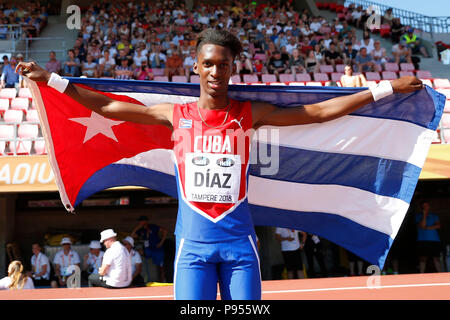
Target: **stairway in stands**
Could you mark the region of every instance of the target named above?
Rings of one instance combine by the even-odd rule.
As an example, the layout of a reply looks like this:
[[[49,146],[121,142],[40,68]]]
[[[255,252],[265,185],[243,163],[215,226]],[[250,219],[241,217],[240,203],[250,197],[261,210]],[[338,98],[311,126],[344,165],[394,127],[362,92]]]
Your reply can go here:
[[[65,17],[55,16],[49,16],[48,23],[40,35],[40,38],[48,38],[44,40],[35,40],[30,46],[30,52],[28,56],[29,60],[31,59],[43,66],[48,60],[50,51],[56,51],[56,58],[61,61],[65,61],[67,54],[66,55],[67,50],[72,48],[78,35],[79,30],[69,30],[66,25]]]

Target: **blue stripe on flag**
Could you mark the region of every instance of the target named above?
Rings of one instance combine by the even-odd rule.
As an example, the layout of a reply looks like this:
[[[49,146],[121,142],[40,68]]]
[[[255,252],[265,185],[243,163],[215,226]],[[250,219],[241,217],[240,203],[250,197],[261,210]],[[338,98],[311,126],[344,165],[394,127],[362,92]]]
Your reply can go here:
[[[90,196],[90,195],[108,188],[122,186],[138,186],[145,187],[162,192],[170,196],[177,198],[177,190],[174,176],[157,171],[144,168],[132,165],[122,164],[112,164],[103,168],[92,175],[82,187],[78,195],[74,206],[79,205],[82,201]]]
[[[409,203],[413,195],[420,174],[421,168],[406,162],[367,156],[322,152],[279,146],[279,160],[280,166],[274,175],[261,175],[261,168],[268,168],[272,164],[263,164],[259,163],[250,165],[249,174],[255,176],[259,176],[263,178],[308,184],[339,185],[362,189],[379,195],[397,198]],[[265,150],[271,150],[271,146],[264,143],[258,143],[258,148]],[[256,151],[255,144],[251,149]]]
[[[279,209],[249,204],[253,219],[255,225],[266,226],[273,226],[273,221],[277,221],[277,226],[305,231],[317,235],[335,243],[354,253],[370,263],[378,265],[382,270],[390,247],[393,243],[393,239],[387,235],[378,231],[369,228],[335,214],[315,212],[302,212]]]
[[[421,90],[408,94],[394,94],[374,103],[368,104],[351,114],[356,115],[404,121],[435,130],[439,123],[435,120],[440,118],[444,108],[445,96],[426,86],[427,90]],[[257,86],[229,85],[229,97],[242,101],[262,101],[283,107],[289,107],[316,103],[321,101],[362,91],[368,88],[354,88],[299,86]],[[83,84],[104,92],[116,92],[151,93],[167,95],[177,95],[198,97],[200,93],[200,84],[128,80],[104,79],[74,78],[68,78],[73,83]]]

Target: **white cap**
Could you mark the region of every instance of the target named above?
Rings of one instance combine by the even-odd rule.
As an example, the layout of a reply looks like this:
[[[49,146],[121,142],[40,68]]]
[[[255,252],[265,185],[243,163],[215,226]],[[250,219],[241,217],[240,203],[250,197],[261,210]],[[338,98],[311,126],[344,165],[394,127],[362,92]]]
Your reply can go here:
[[[134,247],[134,240],[131,236],[127,236],[124,240],[123,238],[123,241],[126,241],[131,244],[132,247]]]
[[[90,244],[89,248],[92,249],[101,249],[101,244],[100,242],[96,240],[92,240],[90,243]]]
[[[62,239],[60,243],[61,245],[66,244],[72,244],[71,240],[69,239],[71,238],[65,237],[63,238]]]
[[[101,237],[100,242],[102,243],[106,240],[113,237],[117,236],[117,234],[112,230],[114,229],[106,229],[100,233]]]

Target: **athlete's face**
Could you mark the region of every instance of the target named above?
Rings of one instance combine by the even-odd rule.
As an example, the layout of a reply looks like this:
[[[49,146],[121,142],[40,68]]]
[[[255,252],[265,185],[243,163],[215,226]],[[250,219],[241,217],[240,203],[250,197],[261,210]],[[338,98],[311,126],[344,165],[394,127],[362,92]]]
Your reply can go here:
[[[229,48],[223,46],[211,44],[204,44],[201,48],[197,56],[197,61],[193,67],[194,72],[200,76],[200,83],[202,91],[212,96],[225,95],[227,94],[229,80],[231,76],[235,71],[235,68],[233,56]]]

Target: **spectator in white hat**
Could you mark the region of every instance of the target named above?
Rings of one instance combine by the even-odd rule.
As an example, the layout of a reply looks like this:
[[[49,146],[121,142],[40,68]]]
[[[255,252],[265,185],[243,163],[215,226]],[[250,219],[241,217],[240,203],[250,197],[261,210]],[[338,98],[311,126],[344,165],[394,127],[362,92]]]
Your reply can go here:
[[[89,286],[99,286],[107,288],[121,288],[128,287],[131,283],[132,278],[131,261],[128,251],[117,239],[117,234],[111,229],[107,229],[101,232],[101,236],[100,243],[103,243],[107,249],[104,254],[102,263],[98,274],[91,274],[88,279]]]
[[[85,275],[85,279],[87,279],[89,275],[94,274],[98,274],[100,266],[101,266],[104,253],[101,249],[102,247],[100,241],[96,240],[94,240],[90,242],[89,251],[84,257],[83,264],[83,274]]]
[[[132,237],[128,236],[122,240],[123,244],[127,249],[130,255],[131,260],[132,272],[132,286],[136,286],[138,287],[145,286],[145,283],[143,278],[141,274],[142,268],[142,260],[140,254],[135,250],[134,249],[134,240]]]
[[[61,241],[62,249],[56,253],[53,260],[53,264],[55,268],[55,275],[51,284],[54,288],[58,287],[62,287],[66,286],[67,277],[71,275],[71,273],[68,273],[67,270],[70,266],[75,265],[80,266],[80,258],[77,252],[71,249],[72,242],[70,238],[64,237]]]

